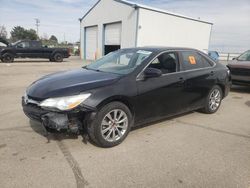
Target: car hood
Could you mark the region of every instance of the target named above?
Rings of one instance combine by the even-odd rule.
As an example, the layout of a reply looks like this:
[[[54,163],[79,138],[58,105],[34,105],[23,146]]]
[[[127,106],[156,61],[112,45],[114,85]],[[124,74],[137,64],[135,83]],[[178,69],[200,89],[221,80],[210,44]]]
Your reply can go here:
[[[250,61],[242,61],[232,60],[234,61],[229,61],[228,66],[231,68],[243,68],[250,69]]]
[[[8,46],[9,45],[8,41],[0,37],[0,42],[7,45]]]
[[[43,100],[49,98],[67,96],[76,95],[82,92],[96,88],[101,87],[112,84],[120,78],[120,75],[110,73],[100,72],[92,70],[88,70],[83,68],[80,69],[61,72],[56,73],[45,76],[31,84],[26,91],[28,96],[34,99],[39,100]]]

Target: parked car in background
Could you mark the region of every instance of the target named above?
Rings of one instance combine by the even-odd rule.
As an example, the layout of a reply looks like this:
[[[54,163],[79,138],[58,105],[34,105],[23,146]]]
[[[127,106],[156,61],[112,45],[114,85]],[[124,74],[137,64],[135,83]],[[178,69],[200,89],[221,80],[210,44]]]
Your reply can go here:
[[[0,41],[0,47],[5,47],[8,46],[4,43]]]
[[[64,58],[68,58],[70,56],[69,51],[68,49],[64,48],[50,48],[42,46],[42,43],[39,41],[24,40],[20,40],[5,47],[0,47],[0,60],[3,62],[9,62],[7,63],[13,62],[15,58],[43,58],[48,59],[51,61],[58,62],[62,62]]]
[[[219,53],[216,51],[208,51],[208,55],[215,61],[219,61]]]
[[[250,85],[250,50],[249,50],[245,52],[238,57],[233,59],[233,60],[228,63],[228,66],[231,72],[232,83],[238,85]]]
[[[71,71],[61,72],[46,76],[32,83],[27,89],[25,94],[22,99],[23,111],[29,118],[40,121],[48,131],[56,130],[58,131],[65,130],[77,133],[84,129],[88,132],[90,139],[98,145],[102,147],[112,147],[122,142],[128,134],[132,126],[139,125],[186,112],[200,109],[204,112],[210,114],[216,112],[220,106],[222,99],[227,96],[230,88],[229,70],[226,66],[215,62],[205,54],[197,50],[182,48],[132,48],[119,50],[111,53],[85,67]]]

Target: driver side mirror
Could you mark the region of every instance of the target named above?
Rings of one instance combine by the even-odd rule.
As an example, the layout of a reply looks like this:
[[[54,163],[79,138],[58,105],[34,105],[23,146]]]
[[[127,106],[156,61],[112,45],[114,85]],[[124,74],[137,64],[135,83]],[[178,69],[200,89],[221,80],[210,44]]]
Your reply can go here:
[[[162,75],[162,71],[160,69],[152,68],[146,68],[144,72],[144,78],[148,78],[159,77]]]
[[[232,60],[237,60],[237,57],[233,57],[235,58],[232,58]]]

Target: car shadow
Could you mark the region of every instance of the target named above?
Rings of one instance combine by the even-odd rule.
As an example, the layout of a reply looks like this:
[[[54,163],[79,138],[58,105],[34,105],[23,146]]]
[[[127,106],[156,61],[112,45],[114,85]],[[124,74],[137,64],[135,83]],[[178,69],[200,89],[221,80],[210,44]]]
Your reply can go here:
[[[99,147],[96,143],[91,140],[88,135],[86,130],[84,130],[78,134],[71,133],[64,131],[66,132],[61,132],[55,131],[51,133],[47,132],[47,130],[43,127],[42,123],[36,121],[30,120],[30,125],[33,130],[34,131],[40,135],[46,138],[48,144],[51,140],[54,141],[59,141],[67,139],[78,139],[80,135],[82,139],[82,143],[87,144],[89,143],[97,147]],[[139,129],[147,127],[160,123],[173,120],[173,119],[190,114],[191,114],[197,111],[190,111],[192,112],[188,112],[173,116],[161,119],[162,120],[151,121],[147,123],[143,123],[135,126],[131,128],[131,131],[135,131]]]
[[[246,93],[250,93],[250,86],[246,86],[232,85],[231,90],[233,92]]]

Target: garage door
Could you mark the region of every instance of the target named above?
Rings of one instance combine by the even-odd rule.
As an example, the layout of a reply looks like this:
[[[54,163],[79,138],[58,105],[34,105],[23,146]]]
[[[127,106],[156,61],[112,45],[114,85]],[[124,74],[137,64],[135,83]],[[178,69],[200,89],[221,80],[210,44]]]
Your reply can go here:
[[[109,24],[105,25],[105,45],[120,45],[121,43],[121,23],[115,23],[113,24]]]
[[[97,26],[93,27],[89,27],[85,28],[86,36],[85,47],[86,59],[89,60],[93,60],[95,59],[98,43],[98,30]]]

